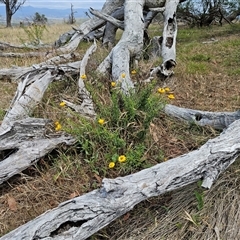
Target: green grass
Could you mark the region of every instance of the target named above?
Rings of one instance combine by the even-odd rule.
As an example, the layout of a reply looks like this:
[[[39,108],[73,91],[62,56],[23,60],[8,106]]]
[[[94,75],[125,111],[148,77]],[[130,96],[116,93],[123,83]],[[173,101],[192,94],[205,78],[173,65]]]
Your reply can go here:
[[[156,83],[143,88],[137,88],[135,92],[127,96],[123,95],[118,89],[118,87],[112,88],[107,104],[102,104],[100,99],[96,99],[97,95],[96,92],[91,92],[95,97],[96,106],[98,114],[96,120],[90,121],[77,116],[77,121],[70,118],[64,128],[64,130],[77,137],[79,144],[81,147],[81,153],[86,163],[90,165],[92,171],[100,175],[106,175],[110,162],[114,162],[117,170],[125,174],[130,173],[143,168],[150,163],[145,162],[144,155],[146,148],[146,139],[151,121],[158,116],[165,104],[166,100],[164,100],[160,94],[155,92]],[[126,156],[127,161],[123,163],[119,163],[118,158],[122,155]]]
[[[97,119],[86,119],[67,107],[60,107],[59,103],[64,99],[79,104],[77,84],[78,76],[68,77],[52,83],[46,93],[43,100],[37,107],[33,115],[35,117],[42,117],[61,122],[62,130],[73,135],[78,140],[73,147],[61,147],[57,154],[52,153],[39,161],[38,165],[33,167],[25,174],[31,176],[12,182],[10,191],[8,185],[2,198],[3,216],[0,221],[10,223],[4,229],[0,229],[2,234],[18,226],[23,222],[30,220],[28,213],[30,208],[33,213],[32,218],[68,199],[75,193],[83,194],[101,186],[102,177],[117,177],[132,173],[191,151],[197,149],[209,139],[220,134],[209,127],[200,127],[194,124],[189,125],[165,115],[161,110],[167,102],[183,107],[214,111],[231,110],[239,108],[239,78],[240,74],[239,63],[239,34],[240,25],[226,25],[221,27],[202,28],[204,29],[180,27],[177,38],[177,64],[174,76],[164,81],[156,80],[150,85],[137,84],[147,77],[151,67],[161,64],[161,59],[156,60],[156,62],[141,60],[136,74],[133,78],[137,86],[135,93],[125,97],[118,91],[118,87],[110,88],[111,76],[99,76],[94,70],[107,54],[108,50],[101,48],[91,56],[88,64],[86,86],[93,98],[95,108],[97,115]],[[188,209],[190,219],[197,225],[202,218],[198,219],[204,209],[205,205],[202,192],[197,188],[197,193],[192,192],[183,197],[187,198],[190,194],[194,199],[193,213]],[[0,108],[0,117],[1,119],[17,87],[11,85],[11,89],[1,88],[1,96],[9,96],[2,100]],[[35,59],[1,59],[1,67],[14,65],[27,66],[34,63]],[[13,213],[4,205],[6,201],[4,194],[12,194],[21,205],[21,209]],[[157,88],[169,86],[175,96],[175,100],[168,100],[165,95],[157,94]],[[83,56],[90,43],[81,42],[76,52]],[[161,26],[153,25],[149,30],[151,35],[161,35]],[[183,212],[179,211],[176,219],[181,229],[186,225],[183,218]],[[202,44],[213,37],[219,41],[212,44]],[[143,222],[149,217],[149,205],[145,209],[146,215],[142,216]],[[125,225],[121,218],[115,225],[115,229]],[[141,210],[130,213],[136,216],[138,223]],[[43,33],[43,39],[55,29],[55,27]],[[119,162],[119,156],[126,156],[126,162]],[[163,205],[167,207],[170,200],[167,198]],[[112,168],[108,168],[111,161],[116,165]],[[50,130],[55,134],[54,124]],[[122,34],[119,30],[117,38]],[[170,215],[174,207],[169,210]],[[157,201],[154,206],[160,205]],[[4,34],[0,34],[7,36],[4,28]],[[100,119],[104,121],[99,123]]]

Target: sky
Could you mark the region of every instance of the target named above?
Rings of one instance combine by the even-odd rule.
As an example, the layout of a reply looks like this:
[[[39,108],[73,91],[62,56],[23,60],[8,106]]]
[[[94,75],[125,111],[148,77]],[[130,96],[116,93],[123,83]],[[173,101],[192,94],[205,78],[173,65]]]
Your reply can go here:
[[[100,9],[103,5],[105,1],[106,0],[93,0],[95,1],[89,0],[86,1],[82,0],[50,0],[46,1],[42,0],[26,0],[25,4],[23,5],[25,6],[42,7],[54,9],[66,9],[71,7],[71,4],[73,4],[73,8],[87,8],[91,7],[96,9]]]

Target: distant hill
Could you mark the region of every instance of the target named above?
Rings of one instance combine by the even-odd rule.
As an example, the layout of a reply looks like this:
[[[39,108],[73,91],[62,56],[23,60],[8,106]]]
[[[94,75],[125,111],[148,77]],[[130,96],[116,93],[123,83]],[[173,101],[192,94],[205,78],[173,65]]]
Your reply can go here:
[[[43,14],[49,19],[68,19],[68,17],[71,12],[70,8],[68,9],[55,9],[43,8],[39,8],[28,6],[22,6],[13,16],[13,21],[15,20],[19,20],[28,18],[32,17],[37,11],[39,14]],[[88,9],[78,8],[72,10],[76,13],[74,14],[75,18],[86,18],[86,16],[85,12],[88,12]],[[2,5],[0,7],[0,15],[2,20],[6,18],[5,13],[5,7],[6,6]]]

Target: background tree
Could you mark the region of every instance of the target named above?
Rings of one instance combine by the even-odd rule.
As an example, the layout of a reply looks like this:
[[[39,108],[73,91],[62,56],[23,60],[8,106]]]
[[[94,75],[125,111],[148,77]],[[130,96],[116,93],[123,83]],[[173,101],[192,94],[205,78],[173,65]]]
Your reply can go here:
[[[32,19],[33,23],[37,23],[40,24],[38,23],[42,24],[46,24],[48,21],[47,17],[43,14],[42,15],[37,12],[36,12]]]
[[[20,6],[24,4],[26,0],[20,0],[22,1],[14,0],[0,0],[0,3],[2,3],[6,5],[6,27],[11,27],[11,23],[12,17],[18,10],[20,7]]]
[[[76,21],[74,14],[77,12],[73,10],[73,4],[71,4],[71,14],[70,12],[69,17],[67,23],[70,24],[74,24]]]
[[[229,23],[237,18],[237,17],[240,13],[239,1],[227,0],[203,0],[197,1],[187,0],[187,1],[183,3],[178,6],[178,18],[183,20],[186,21],[189,25],[202,27],[203,26],[208,26],[214,22],[219,24],[222,25],[222,21],[224,20]]]

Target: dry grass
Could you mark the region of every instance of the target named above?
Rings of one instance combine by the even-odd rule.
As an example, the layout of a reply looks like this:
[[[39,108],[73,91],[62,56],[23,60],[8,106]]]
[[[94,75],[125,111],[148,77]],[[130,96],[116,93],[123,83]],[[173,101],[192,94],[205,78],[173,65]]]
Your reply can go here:
[[[2,27],[1,29],[0,27],[0,33],[1,41],[13,44],[22,44],[22,40],[28,40],[25,32],[23,28],[18,27],[6,28]],[[42,41],[46,44],[51,44],[56,40],[57,40],[60,35],[72,29],[72,26],[67,24],[63,24],[59,23],[59,24],[50,25],[46,25],[46,32],[45,30],[43,36]]]
[[[135,209],[95,235],[90,239],[171,239],[239,239],[239,175],[238,162],[221,176],[211,190],[203,192],[204,200],[203,210],[196,209],[197,201],[193,190],[203,191],[195,184],[147,201],[138,205]],[[239,33],[226,27],[207,30],[191,29],[190,37],[185,29],[179,31],[177,65],[174,77],[163,82],[159,81],[158,86],[169,86],[177,98],[171,103],[184,107],[213,111],[231,111],[239,109],[240,77],[238,51]],[[61,202],[99,187],[104,176],[111,177],[116,177],[118,172],[108,171],[104,174],[95,174],[92,169],[75,147],[52,152],[38,163],[0,186],[0,236],[56,206]],[[152,165],[159,162],[158,155],[162,154],[168,159],[172,158],[196,149],[209,139],[215,137],[219,133],[210,128],[203,128],[178,122],[162,113],[151,124],[149,135],[148,150],[146,154]],[[35,110],[35,116],[45,117],[54,120],[66,121],[69,115],[69,109],[60,109],[58,105],[62,98],[77,101],[76,79],[66,79],[60,82],[54,82],[47,92],[43,101]],[[105,49],[100,49],[92,58],[87,69],[89,78],[94,85],[98,87],[98,80],[106,85],[100,94],[102,101],[106,101],[109,79],[97,77],[93,71],[107,53]],[[3,82],[0,92],[2,99],[0,106],[1,111],[8,108],[9,102],[15,91],[17,85],[7,82]],[[44,42],[50,43],[57,39],[60,34],[71,29],[69,25],[55,25],[49,27],[43,38]],[[21,29],[16,28],[12,29],[0,29],[1,40],[13,43],[20,44],[19,37],[25,37]],[[0,59],[0,68],[9,67],[13,65],[26,66],[40,61],[40,59]],[[142,60],[138,72],[138,79],[146,79],[150,68],[158,62],[146,62]],[[220,41],[216,43],[207,45],[200,42],[210,39],[213,35]],[[16,202],[16,210],[9,208],[9,201],[12,197]],[[82,55],[87,46],[83,43],[78,50]],[[159,32],[154,27],[151,32]],[[218,229],[221,236],[218,238]]]

